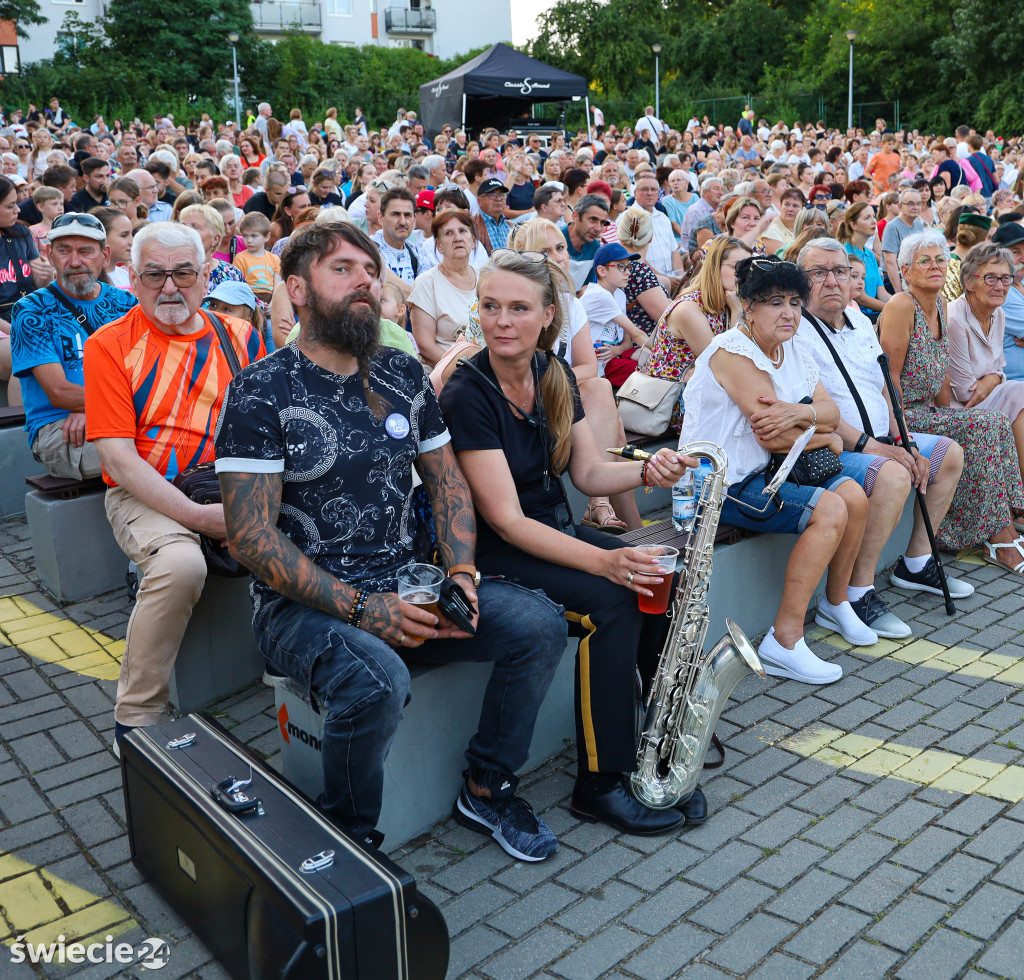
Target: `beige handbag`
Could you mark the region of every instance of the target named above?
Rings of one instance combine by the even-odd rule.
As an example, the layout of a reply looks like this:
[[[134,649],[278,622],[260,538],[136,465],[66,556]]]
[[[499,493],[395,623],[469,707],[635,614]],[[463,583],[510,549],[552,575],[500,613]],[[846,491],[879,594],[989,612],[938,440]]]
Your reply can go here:
[[[616,400],[619,415],[624,427],[628,431],[651,437],[659,437],[669,429],[673,413],[683,387],[683,382],[672,379],[665,379],[648,375],[645,370],[662,327],[660,324],[652,338],[650,346],[642,349],[637,359],[637,368],[618,389]]]

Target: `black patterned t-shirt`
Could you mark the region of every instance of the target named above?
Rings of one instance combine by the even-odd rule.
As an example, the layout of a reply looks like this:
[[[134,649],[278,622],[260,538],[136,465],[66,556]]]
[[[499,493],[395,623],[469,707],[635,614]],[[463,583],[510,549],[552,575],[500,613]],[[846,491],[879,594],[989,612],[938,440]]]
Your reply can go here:
[[[431,385],[417,360],[394,348],[382,348],[372,357],[371,388],[387,402],[380,420],[368,407],[360,375],[342,376],[319,367],[291,344],[244,369],[231,383],[219,419],[216,441],[216,472],[282,473],[282,500],[278,526],[306,556],[340,580],[376,591],[393,591],[396,570],[414,559],[415,516],[411,505],[412,465],[418,455],[442,448],[450,439]],[[252,589],[255,605],[278,594],[257,578]]]

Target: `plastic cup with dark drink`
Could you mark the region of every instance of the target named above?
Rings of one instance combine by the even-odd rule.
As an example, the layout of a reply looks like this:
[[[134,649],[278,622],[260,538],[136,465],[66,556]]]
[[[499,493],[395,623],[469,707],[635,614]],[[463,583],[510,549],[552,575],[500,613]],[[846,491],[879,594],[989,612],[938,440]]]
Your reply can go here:
[[[639,609],[643,613],[662,614],[666,612],[670,601],[673,582],[673,575],[679,553],[678,549],[664,545],[646,545],[635,548],[638,552],[658,558],[657,569],[649,573],[663,576],[662,583],[648,586],[653,593],[652,598],[638,593]]]
[[[420,607],[435,615],[438,614],[437,603],[439,598],[441,585],[445,578],[445,572],[436,566],[423,563],[411,563],[399,569],[397,576],[397,591],[401,600]]]

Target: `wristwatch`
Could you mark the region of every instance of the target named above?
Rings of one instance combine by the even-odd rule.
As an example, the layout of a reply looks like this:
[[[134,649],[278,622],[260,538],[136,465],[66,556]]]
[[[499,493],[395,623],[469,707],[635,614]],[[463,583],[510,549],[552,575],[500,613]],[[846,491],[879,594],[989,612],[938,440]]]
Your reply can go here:
[[[862,432],[854,447],[854,453],[862,453],[869,439],[867,432]]]
[[[473,565],[467,564],[455,564],[448,568],[448,576],[452,577],[457,574],[463,574],[469,576],[472,580],[474,588],[479,586],[481,582],[481,573]]]

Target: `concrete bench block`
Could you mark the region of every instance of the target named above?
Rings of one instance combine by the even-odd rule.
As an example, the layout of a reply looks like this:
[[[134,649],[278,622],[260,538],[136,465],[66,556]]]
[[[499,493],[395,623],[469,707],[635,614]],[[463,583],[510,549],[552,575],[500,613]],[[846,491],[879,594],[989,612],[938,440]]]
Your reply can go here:
[[[426,831],[438,821],[448,816],[462,782],[466,747],[477,727],[483,694],[492,666],[485,663],[455,663],[443,665],[411,665],[412,697],[406,708],[385,765],[382,817],[378,829],[386,835],[388,848],[397,846]],[[285,683],[275,688],[284,775],[313,800],[322,791],[322,767],[320,749],[324,715],[317,713],[293,684]],[[571,638],[540,712],[525,771],[535,768],[562,750],[574,736],[574,660],[578,641]]]
[[[26,497],[25,478],[40,472],[41,466],[33,457],[28,445],[26,431],[19,425],[0,428],[0,518],[4,519],[25,513],[25,501]]]
[[[85,599],[111,591],[124,585],[128,560],[116,543],[104,509],[104,491],[96,491],[68,500],[45,496],[36,490],[23,495],[38,577],[43,588],[61,602]]]
[[[203,709],[246,688],[261,678],[264,670],[263,660],[256,646],[251,626],[252,611],[249,596],[249,578],[227,578],[211,575],[207,577],[201,598],[194,609],[176,659],[170,682],[170,702],[182,715]]]

